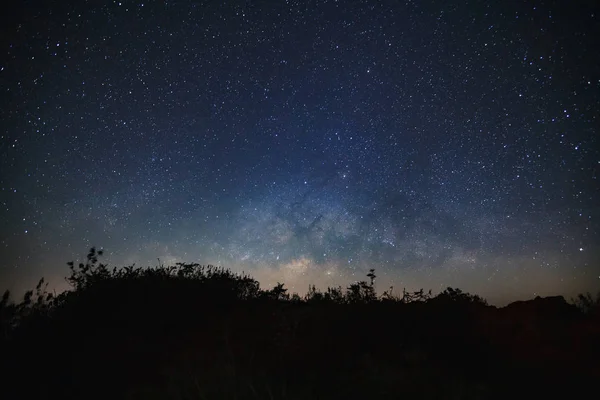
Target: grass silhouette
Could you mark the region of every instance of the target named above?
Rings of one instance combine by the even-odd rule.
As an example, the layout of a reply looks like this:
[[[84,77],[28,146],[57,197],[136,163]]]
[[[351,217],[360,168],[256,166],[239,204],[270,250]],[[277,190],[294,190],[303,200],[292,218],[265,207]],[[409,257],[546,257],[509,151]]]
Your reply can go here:
[[[600,376],[600,312],[600,298],[585,293],[568,304],[562,297],[538,298],[500,308],[489,306],[483,298],[450,287],[436,296],[422,290],[395,295],[392,288],[379,296],[374,290],[375,270],[370,270],[366,281],[320,291],[312,285],[306,295],[289,294],[283,283],[265,291],[251,276],[236,274],[226,269],[192,263],[179,263],[174,266],[110,268],[99,261],[103,253],[92,247],[84,263],[69,263],[72,290],[56,295],[47,292],[44,279],[19,302],[12,301],[7,291],[0,302],[2,382],[0,390],[1,399],[49,398],[66,399],[350,399],[444,398],[465,399],[574,396],[591,388]]]

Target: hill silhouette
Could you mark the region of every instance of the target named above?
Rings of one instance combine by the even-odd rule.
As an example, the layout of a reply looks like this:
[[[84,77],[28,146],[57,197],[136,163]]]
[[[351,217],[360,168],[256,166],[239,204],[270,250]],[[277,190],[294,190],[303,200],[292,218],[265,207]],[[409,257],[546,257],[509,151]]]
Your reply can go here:
[[[84,264],[69,263],[72,290],[56,295],[47,292],[43,280],[19,302],[12,301],[7,291],[0,302],[2,383],[0,390],[1,399],[51,398],[66,399],[413,399],[553,398],[588,393],[600,378],[600,298],[582,294],[570,304],[563,297],[549,297],[517,302],[501,308],[490,306],[482,298],[451,287],[436,296],[422,290],[394,295],[392,290],[379,295],[374,291],[375,270],[368,272],[367,279],[344,289],[340,287],[319,291],[313,285],[305,296],[290,295],[282,283],[266,291],[253,278],[213,266],[179,263],[174,266],[109,268],[98,260],[102,252],[91,249]]]

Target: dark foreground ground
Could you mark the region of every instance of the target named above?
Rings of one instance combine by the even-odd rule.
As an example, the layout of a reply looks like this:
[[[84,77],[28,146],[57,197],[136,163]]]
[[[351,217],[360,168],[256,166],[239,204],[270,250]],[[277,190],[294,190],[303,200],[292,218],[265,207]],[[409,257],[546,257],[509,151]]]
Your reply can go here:
[[[19,305],[5,298],[0,309],[2,325],[0,399],[406,399],[595,398],[600,380],[600,319],[594,308],[583,312],[560,297],[540,298],[499,308],[487,306],[480,298],[451,289],[433,298],[423,293],[376,296],[370,284],[363,282],[346,290],[312,291],[303,298],[288,296],[282,287],[263,292],[253,279],[197,266],[181,266],[168,270],[110,272],[88,259],[89,270],[74,268],[71,279],[75,289],[56,298],[40,292]]]

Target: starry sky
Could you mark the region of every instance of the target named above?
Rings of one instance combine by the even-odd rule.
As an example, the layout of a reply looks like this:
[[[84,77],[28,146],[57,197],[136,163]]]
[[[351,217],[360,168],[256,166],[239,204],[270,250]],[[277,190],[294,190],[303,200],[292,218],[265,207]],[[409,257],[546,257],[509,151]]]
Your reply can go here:
[[[170,264],[181,261],[211,263],[251,274],[266,288],[283,281],[295,292],[306,293],[309,284],[342,286],[364,278],[369,268],[376,268],[378,290],[459,288],[482,295],[495,304],[541,295],[572,294],[600,287],[600,195],[598,177],[600,162],[600,11],[594,2],[484,1],[123,1],[17,2],[3,12],[0,39],[0,286],[17,291],[32,287],[42,275],[60,290],[68,273],[66,261],[82,259],[91,245],[105,249],[104,261],[116,266]]]

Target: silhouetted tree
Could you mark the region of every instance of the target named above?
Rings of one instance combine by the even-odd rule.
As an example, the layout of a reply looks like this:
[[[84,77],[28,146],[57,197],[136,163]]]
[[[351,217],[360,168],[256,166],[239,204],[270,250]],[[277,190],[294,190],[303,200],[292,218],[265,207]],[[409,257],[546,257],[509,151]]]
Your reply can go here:
[[[572,299],[572,302],[585,314],[600,314],[600,290],[595,297],[589,292],[584,294],[580,293],[575,299]]]
[[[426,291],[425,293],[423,289],[417,290],[419,291],[409,292],[405,290],[407,289],[403,289],[403,294],[401,300],[404,303],[419,302],[423,302],[428,300],[431,299],[432,295],[432,291],[430,289],[427,293]]]
[[[360,281],[350,285],[347,289],[345,297],[348,303],[368,303],[377,300],[377,297],[373,287],[365,281]]]
[[[283,283],[278,282],[276,286],[272,289],[265,292],[265,297],[275,300],[289,300],[290,297]]]
[[[367,275],[367,276],[370,280],[370,286],[373,287],[374,287],[374,281],[376,277],[375,272],[374,274],[375,270],[374,269],[370,269],[368,274]]]
[[[322,292],[318,290],[314,284],[313,285],[309,285],[308,291],[304,298],[305,301],[311,303],[316,303],[321,302],[325,300],[325,297]]]
[[[438,301],[447,301],[461,303],[473,303],[478,304],[487,305],[487,301],[480,296],[467,293],[463,292],[461,289],[449,287],[436,296],[434,299]]]

